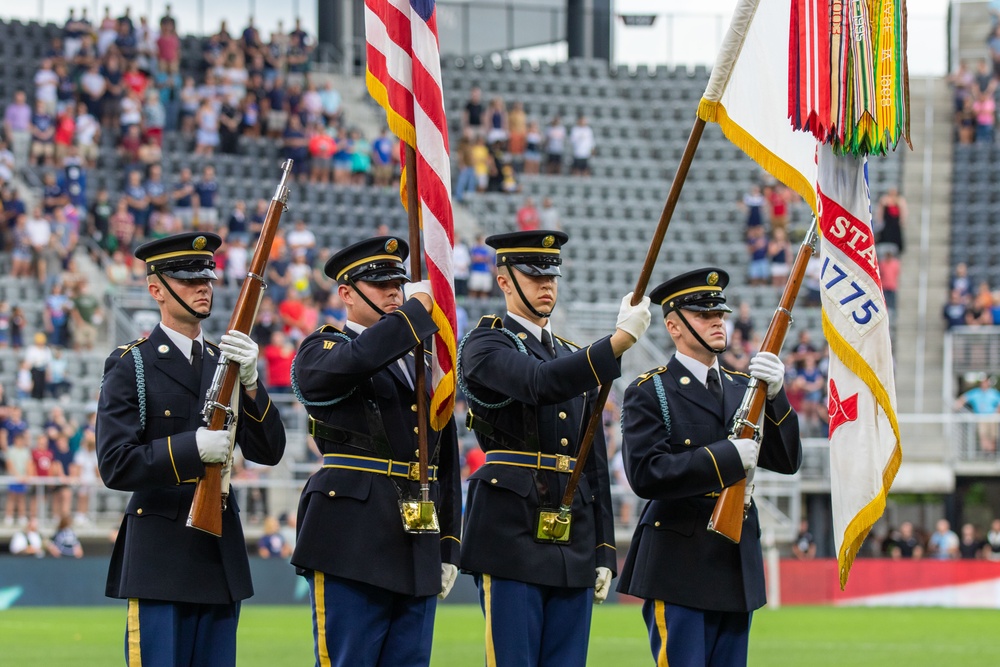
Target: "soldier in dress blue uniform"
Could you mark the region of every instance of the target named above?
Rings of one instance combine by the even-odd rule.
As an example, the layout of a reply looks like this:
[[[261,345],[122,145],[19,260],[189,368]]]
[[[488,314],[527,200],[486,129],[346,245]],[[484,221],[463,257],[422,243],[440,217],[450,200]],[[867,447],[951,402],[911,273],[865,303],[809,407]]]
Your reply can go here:
[[[285,448],[285,432],[278,411],[257,379],[257,347],[249,337],[234,331],[222,336],[220,347],[204,338],[201,322],[211,314],[214,274],[213,254],[222,241],[216,234],[184,233],[146,243],[134,251],[137,258],[146,262],[149,292],[159,307],[161,320],[148,336],[115,349],[106,361],[96,424],[97,451],[102,479],[109,488],[133,492],[115,543],[105,593],[110,597],[129,599],[125,651],[127,664],[166,667],[235,665],[237,625],[241,601],[253,595],[247,551],[235,497],[230,493],[219,537],[185,526],[197,479],[204,474],[204,464],[230,461],[232,438],[229,431],[207,431],[201,413],[220,355],[239,363],[240,388],[235,437],[245,459],[266,465],[277,465]]]
[[[460,383],[470,403],[468,423],[486,454],[485,464],[470,477],[462,549],[462,569],[475,575],[486,620],[487,665],[582,667],[586,662],[592,603],[604,601],[617,568],[607,457],[603,428],[599,428],[573,501],[568,539],[554,539],[539,528],[539,521],[559,507],[600,385],[620,376],[620,356],[645,332],[650,320],[648,297],[633,308],[630,294],[623,299],[615,333],[583,349],[552,334],[549,319],[556,305],[562,248],[569,238],[562,232],[544,230],[495,235],[485,241],[496,250],[497,281],[506,298],[506,317],[486,316],[463,340],[459,354]]]
[[[728,347],[724,316],[730,312],[724,292],[729,276],[720,269],[704,268],[669,279],[651,292],[652,301],[662,306],[666,328],[677,349],[669,363],[640,376],[627,389],[623,404],[623,452],[626,473],[635,494],[650,500],[642,513],[625,562],[618,590],[644,599],[643,615],[647,625],[654,659],[659,666],[746,665],[751,612],[766,603],[757,506],[750,505],[739,545],[706,529],[720,490],[748,477],[747,494],[752,493],[751,477],[756,466],[787,474],[797,472],[802,458],[798,421],[783,390],[784,366],[775,354],[760,352],[750,361],[750,376],[720,367],[717,358]],[[761,445],[750,439],[730,439],[734,414],[741,403],[751,376],[766,383],[767,395]]]
[[[425,666],[429,664],[436,603],[447,595],[457,575],[461,498],[456,429],[453,418],[440,433],[418,422],[413,352],[419,342],[429,343],[437,328],[430,315],[433,302],[427,282],[408,283],[404,266],[409,247],[402,239],[384,235],[351,245],[330,257],[324,272],[334,280],[348,313],[344,332],[326,324],[303,341],[293,363],[293,390],[309,411],[309,430],[323,456],[322,468],[308,480],[299,503],[297,540],[291,562],[310,584],[313,607],[316,666]],[[428,429],[428,476],[439,522],[439,533],[404,529],[401,502],[419,499],[418,429]]]

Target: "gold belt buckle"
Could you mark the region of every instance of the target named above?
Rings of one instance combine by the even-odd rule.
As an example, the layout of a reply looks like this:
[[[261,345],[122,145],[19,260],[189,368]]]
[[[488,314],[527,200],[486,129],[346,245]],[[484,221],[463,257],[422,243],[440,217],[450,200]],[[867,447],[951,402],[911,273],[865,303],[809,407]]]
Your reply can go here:
[[[571,461],[571,457],[567,455],[555,455],[556,461],[556,470],[563,473],[570,472]]]
[[[308,435],[311,437],[315,437],[315,428],[316,420],[310,414],[308,421]]]
[[[419,462],[408,462],[408,473],[407,477],[409,481],[419,481],[420,477],[420,466]]]

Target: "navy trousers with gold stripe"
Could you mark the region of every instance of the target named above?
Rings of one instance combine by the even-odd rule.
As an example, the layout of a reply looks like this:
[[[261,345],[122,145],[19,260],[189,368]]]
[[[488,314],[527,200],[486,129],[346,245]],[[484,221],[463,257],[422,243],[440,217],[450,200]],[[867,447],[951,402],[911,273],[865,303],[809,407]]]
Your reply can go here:
[[[731,612],[705,611],[678,605],[667,604],[659,600],[646,600],[643,606],[643,616],[648,628],[652,653],[657,667],[737,667],[747,665],[749,632],[752,612]]]
[[[491,667],[585,667],[586,662],[593,602],[593,588],[564,588],[543,586],[483,575],[476,577],[486,622],[486,664]]]
[[[241,603],[216,604],[178,603],[129,598],[128,603],[127,627],[125,641],[125,654],[127,667],[234,667],[236,663],[236,635]]]
[[[437,595],[417,597],[399,594],[365,583],[339,578],[316,571],[307,575],[313,606],[314,649],[317,667],[426,667],[430,661]]]

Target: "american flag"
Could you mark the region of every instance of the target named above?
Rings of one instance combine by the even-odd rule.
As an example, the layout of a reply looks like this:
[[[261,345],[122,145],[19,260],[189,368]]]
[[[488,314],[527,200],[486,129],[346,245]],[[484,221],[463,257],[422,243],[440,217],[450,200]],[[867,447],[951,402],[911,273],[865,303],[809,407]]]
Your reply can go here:
[[[431,424],[437,430],[443,428],[452,415],[455,397],[456,319],[453,273],[454,226],[451,203],[449,146],[442,88],[440,61],[434,0],[365,0],[367,66],[366,80],[369,93],[385,109],[390,129],[404,142],[413,148],[416,155],[416,176],[427,273],[434,293],[435,307],[432,316],[439,329],[433,340]]]

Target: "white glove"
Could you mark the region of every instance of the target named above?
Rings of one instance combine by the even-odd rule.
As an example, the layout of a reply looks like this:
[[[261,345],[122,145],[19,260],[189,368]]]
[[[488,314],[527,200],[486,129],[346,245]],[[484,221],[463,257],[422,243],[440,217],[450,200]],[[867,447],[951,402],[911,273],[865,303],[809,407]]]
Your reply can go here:
[[[431,284],[429,280],[424,280],[417,282],[404,283],[403,288],[404,298],[408,299],[419,293],[426,294],[432,298],[433,298],[433,293],[431,288]]]
[[[442,563],[441,568],[441,573],[442,587],[441,591],[438,595],[439,599],[444,600],[450,592],[456,580],[458,572],[458,569],[456,565],[449,563]]]
[[[745,470],[749,470],[756,465],[759,450],[757,442],[752,439],[747,438],[745,439],[731,439],[730,441],[736,448],[739,454],[742,463]]]
[[[596,567],[596,581],[594,591],[594,604],[600,604],[605,601],[610,590],[610,586],[612,579],[612,573],[610,569],[606,567]]]
[[[615,327],[624,331],[637,340],[646,332],[651,320],[650,307],[650,298],[646,296],[635,306],[630,305],[634,293],[630,292],[622,299]]]
[[[219,346],[224,358],[238,363],[240,367],[239,374],[241,384],[247,387],[252,387],[256,386],[258,378],[257,364],[259,353],[258,345],[248,335],[236,330],[231,330],[226,334],[222,335]]]
[[[764,352],[758,352],[751,360],[749,364],[749,371],[751,376],[767,384],[767,399],[772,400],[782,388],[785,373],[785,366],[778,356],[772,353]]]
[[[745,507],[750,505],[752,500],[753,486],[753,482],[756,466],[747,470],[746,479],[746,483],[744,499],[744,505]]]
[[[200,459],[206,463],[222,463],[226,462],[230,455],[231,445],[230,432],[226,430],[213,431],[201,426],[196,432],[196,442]]]

